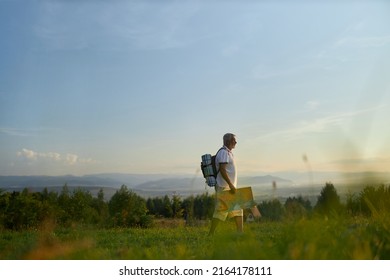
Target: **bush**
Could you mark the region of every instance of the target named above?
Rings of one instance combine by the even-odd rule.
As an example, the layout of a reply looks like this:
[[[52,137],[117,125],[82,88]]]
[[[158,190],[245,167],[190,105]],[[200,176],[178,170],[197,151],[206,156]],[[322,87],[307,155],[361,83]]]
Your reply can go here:
[[[382,185],[378,187],[369,186],[365,187],[358,195],[350,194],[347,200],[347,208],[349,212],[353,215],[361,215],[370,216],[377,215],[380,213],[390,213],[390,186],[386,187]]]
[[[114,226],[126,227],[131,226],[140,226],[144,223],[145,219],[145,215],[147,214],[146,201],[142,198],[130,190],[129,191],[126,185],[122,185],[120,189],[114,195],[109,202],[108,207],[113,227]]]

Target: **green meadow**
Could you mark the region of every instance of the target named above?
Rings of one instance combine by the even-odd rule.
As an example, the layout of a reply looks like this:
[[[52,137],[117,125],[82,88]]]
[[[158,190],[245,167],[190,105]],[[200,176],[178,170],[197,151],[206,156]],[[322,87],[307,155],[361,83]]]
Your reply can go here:
[[[339,217],[335,218],[317,217],[305,218],[297,220],[272,222],[261,221],[245,224],[245,232],[242,236],[236,234],[233,222],[227,221],[218,228],[216,234],[212,237],[207,236],[208,224],[186,226],[182,220],[172,219],[157,220],[151,228],[124,228],[98,229],[78,227],[54,228],[47,227],[37,230],[28,230],[18,231],[4,230],[0,231],[0,259],[36,259],[49,260],[53,259],[68,260],[122,260],[126,259],[149,260],[203,260],[236,259],[307,260],[357,260],[390,259],[390,223],[388,215],[378,213],[374,216],[369,218],[362,218]]]
[[[26,189],[21,192],[0,192],[0,259],[87,260],[208,260],[231,259],[309,260],[390,260],[390,186],[381,185],[377,187],[368,186],[359,193],[351,194],[345,202],[341,201],[333,184],[327,183],[322,189],[314,207],[302,197],[289,197],[283,205],[279,200],[264,201],[257,205],[263,216],[258,220],[245,223],[245,233],[239,236],[235,231],[235,223],[229,220],[221,224],[213,237],[207,236],[214,207],[214,197],[206,195],[191,197],[182,200],[176,196],[144,200],[123,185],[108,202],[104,200],[103,191],[95,198],[88,191],[78,190],[69,192],[65,186],[60,194],[45,190],[40,193],[30,192]]]

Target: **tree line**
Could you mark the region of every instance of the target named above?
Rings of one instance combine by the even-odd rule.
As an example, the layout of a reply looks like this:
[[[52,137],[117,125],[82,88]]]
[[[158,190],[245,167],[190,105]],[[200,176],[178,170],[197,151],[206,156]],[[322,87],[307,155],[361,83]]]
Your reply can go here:
[[[215,197],[207,193],[182,199],[179,195],[175,194],[168,196],[149,198],[143,198],[124,185],[107,201],[101,189],[95,198],[88,190],[79,188],[72,191],[65,184],[60,193],[51,191],[46,188],[41,192],[31,192],[26,188],[22,191],[6,192],[0,189],[0,229],[7,229],[16,230],[38,228],[47,223],[51,223],[56,226],[68,227],[78,225],[87,225],[97,227],[151,227],[155,218],[174,218],[185,219],[190,225],[193,221],[211,219],[214,209]],[[263,220],[276,221],[286,219],[293,219],[318,215],[334,216],[343,215],[359,215],[370,216],[383,211],[390,212],[390,186],[382,185],[378,187],[368,186],[359,193],[348,196],[346,203],[342,203],[336,189],[332,183],[326,183],[319,194],[316,205],[312,206],[310,201],[301,196],[288,198],[283,204],[277,199],[261,202],[258,206]],[[245,211],[245,216],[251,215],[249,211]]]

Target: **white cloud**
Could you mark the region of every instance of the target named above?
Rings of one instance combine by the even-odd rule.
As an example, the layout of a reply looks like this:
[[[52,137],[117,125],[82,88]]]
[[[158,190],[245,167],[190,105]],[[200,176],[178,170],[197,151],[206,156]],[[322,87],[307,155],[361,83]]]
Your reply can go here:
[[[56,161],[60,161],[61,159],[61,155],[58,153],[52,152],[50,152],[46,154],[46,157],[52,159]]]
[[[91,164],[96,163],[96,161],[92,159],[88,158],[80,158],[78,155],[74,154],[68,153],[65,155],[61,155],[60,153],[54,152],[49,152],[45,153],[34,151],[29,149],[23,148],[22,150],[17,152],[17,156],[28,161],[34,161],[43,160],[62,163],[69,165],[82,164]]]
[[[74,154],[67,154],[66,157],[66,163],[70,165],[73,165],[77,163],[78,161],[78,156]]]
[[[25,148],[21,150],[23,151],[18,151],[17,154],[17,156],[25,158],[31,160],[36,160],[40,158],[44,158],[51,159],[57,161],[61,160],[61,155],[58,153],[52,152],[46,153],[42,153],[31,150]]]
[[[17,156],[25,158],[31,160],[37,160],[37,159],[39,155],[40,154],[36,152],[28,149],[23,148],[25,149],[22,149],[22,151],[19,151],[17,152]]]

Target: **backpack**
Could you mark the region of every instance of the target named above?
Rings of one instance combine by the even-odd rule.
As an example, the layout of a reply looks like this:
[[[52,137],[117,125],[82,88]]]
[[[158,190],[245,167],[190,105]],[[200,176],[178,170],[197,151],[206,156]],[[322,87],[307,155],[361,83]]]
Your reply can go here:
[[[207,154],[202,155],[201,160],[202,158],[201,164],[201,168],[203,175],[203,176],[206,180],[206,184],[210,187],[215,187],[217,182],[216,181],[217,176],[219,172],[217,169],[215,162],[216,157],[218,153],[222,148],[220,148],[215,155]]]

